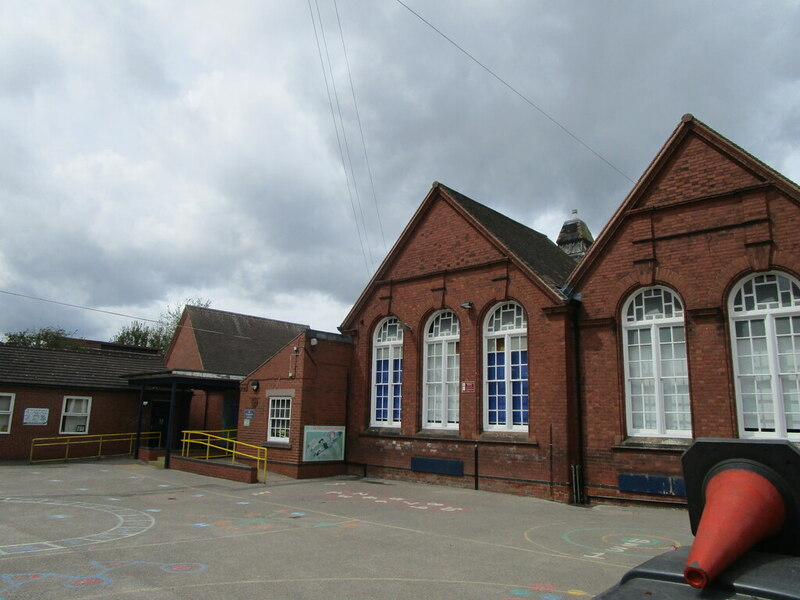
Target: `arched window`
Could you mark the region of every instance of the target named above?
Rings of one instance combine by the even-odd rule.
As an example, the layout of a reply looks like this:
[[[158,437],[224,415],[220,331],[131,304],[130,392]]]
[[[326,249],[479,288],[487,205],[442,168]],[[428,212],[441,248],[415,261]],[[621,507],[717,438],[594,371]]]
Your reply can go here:
[[[515,302],[508,302],[500,305],[487,316],[484,328],[484,425],[485,430],[527,430],[529,420],[528,399],[528,366],[527,321],[523,308]]]
[[[739,430],[740,437],[800,439],[800,288],[794,279],[777,272],[759,274],[749,277],[736,286],[731,295],[729,309]]]
[[[436,313],[430,320],[425,332],[425,365],[423,391],[423,427],[428,428],[457,428],[459,421],[459,382],[460,376],[459,323],[455,314],[450,309]]]
[[[691,437],[692,432],[683,306],[679,298],[667,289],[660,287],[654,287],[639,291],[629,299],[623,309],[623,323],[626,395],[626,410],[628,434],[632,436],[656,436]]]
[[[391,317],[384,320],[376,330],[373,345],[373,354],[374,358],[373,371],[371,425],[383,427],[399,427],[401,422],[402,383],[403,365],[403,330],[397,318]]]

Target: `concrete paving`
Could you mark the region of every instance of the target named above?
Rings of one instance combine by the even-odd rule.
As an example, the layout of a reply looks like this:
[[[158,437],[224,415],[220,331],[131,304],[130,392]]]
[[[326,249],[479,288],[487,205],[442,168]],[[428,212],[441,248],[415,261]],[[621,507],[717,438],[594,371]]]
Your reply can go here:
[[[525,497],[412,483],[347,477],[298,481],[269,473],[267,484],[243,484],[159,468],[124,458],[64,464],[0,464],[0,600],[58,598],[62,600],[91,598],[120,599],[320,599],[329,598],[378,599],[556,599],[594,596],[617,582],[628,569],[671,548],[692,543],[687,514],[681,509],[604,506],[574,507]]]

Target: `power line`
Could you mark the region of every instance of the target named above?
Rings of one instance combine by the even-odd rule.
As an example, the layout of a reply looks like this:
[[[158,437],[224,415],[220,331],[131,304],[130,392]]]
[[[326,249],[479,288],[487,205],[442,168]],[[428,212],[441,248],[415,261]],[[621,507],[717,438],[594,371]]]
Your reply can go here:
[[[340,137],[329,86],[323,57],[312,6],[311,0],[307,0],[316,42],[327,93],[329,105],[334,126],[343,169],[345,175],[349,198],[355,222],[360,245],[367,275],[370,276],[371,270],[367,258],[367,254],[364,245],[364,241],[358,219],[349,180]]]
[[[117,316],[154,323],[159,323],[160,321],[152,319],[143,318],[121,313],[85,306],[73,304],[55,300],[38,297],[4,290],[0,290],[0,293],[23,298],[33,300],[69,307]]]
[[[369,178],[380,233],[384,252],[385,254],[387,247],[375,189],[374,181],[368,156],[364,133],[357,102],[355,92],[350,65],[347,53],[337,2],[333,1],[336,14],[343,51],[348,74],[355,112],[359,128],[366,166]]]
[[[162,323],[162,320],[151,319],[92,307],[64,302],[5,290],[0,290],[0,294],[4,294],[30,300],[38,301],[61,306],[100,313],[132,319],[135,321],[143,321],[158,324]],[[225,332],[200,328],[192,326],[178,325],[177,327],[194,331],[199,332],[216,334],[231,337],[256,341],[266,341],[259,338],[255,338],[247,336],[232,334]]]
[[[347,137],[346,132],[345,124],[335,82],[335,78],[326,37],[318,0],[315,1],[322,39],[331,79],[331,84],[341,127],[342,137],[353,184],[353,189],[361,220],[366,245],[370,260],[371,267],[374,268],[374,259],[372,251],[362,205],[360,199],[360,195]]]
[[[498,81],[549,120],[574,140],[588,150],[603,162],[631,183],[635,183],[633,179],[627,175],[552,116],[492,70],[430,22],[420,15],[401,0],[395,0],[402,6],[433,30]]]

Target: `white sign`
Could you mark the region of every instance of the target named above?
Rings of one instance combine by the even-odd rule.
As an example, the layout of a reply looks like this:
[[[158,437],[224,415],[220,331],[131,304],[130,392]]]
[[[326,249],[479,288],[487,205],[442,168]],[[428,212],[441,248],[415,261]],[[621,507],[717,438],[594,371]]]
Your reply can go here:
[[[49,414],[49,408],[25,408],[23,416],[23,425],[47,425]]]

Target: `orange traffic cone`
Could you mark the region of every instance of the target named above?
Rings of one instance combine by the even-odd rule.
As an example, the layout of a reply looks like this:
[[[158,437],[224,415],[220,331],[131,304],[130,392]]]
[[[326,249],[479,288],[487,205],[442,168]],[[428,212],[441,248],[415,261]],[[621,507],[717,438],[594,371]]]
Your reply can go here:
[[[721,471],[712,477],[705,488],[705,505],[684,572],[684,580],[693,588],[704,588],[718,575],[757,543],[778,533],[783,526],[786,515],[786,508],[780,492],[767,478],[757,473],[738,466]]]

